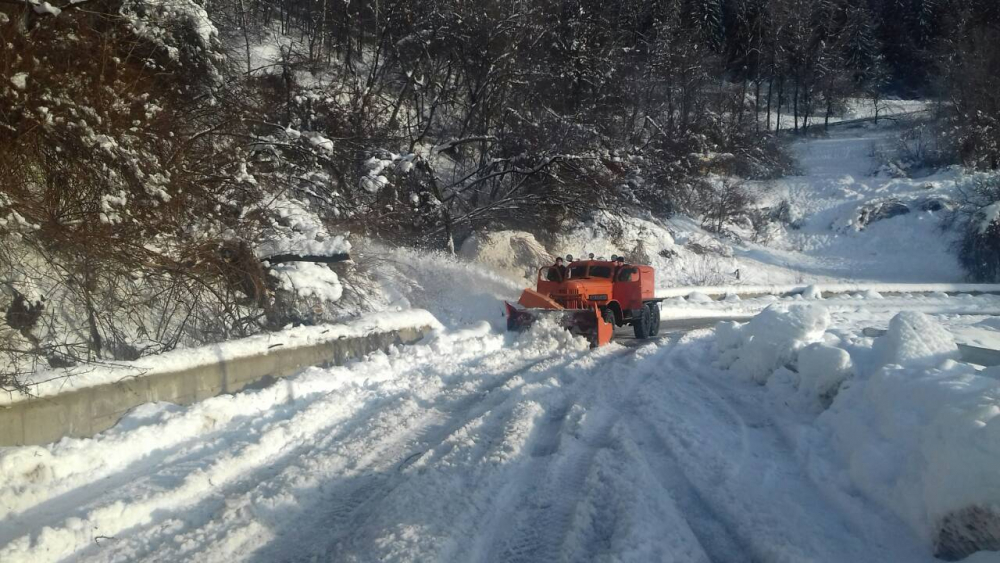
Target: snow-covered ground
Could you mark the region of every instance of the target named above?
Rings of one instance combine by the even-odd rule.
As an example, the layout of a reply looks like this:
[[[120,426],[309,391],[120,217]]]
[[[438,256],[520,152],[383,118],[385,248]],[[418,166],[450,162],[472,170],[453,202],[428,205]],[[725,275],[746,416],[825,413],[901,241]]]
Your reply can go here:
[[[352,252],[377,282],[381,309],[427,309],[442,325],[418,345],[373,354],[348,366],[309,370],[266,388],[217,397],[189,406],[146,404],[94,439],[66,439],[51,445],[0,449],[0,561],[762,561],[934,561],[934,553],[960,558],[976,548],[1000,549],[1000,433],[1000,371],[963,362],[957,343],[1000,348],[1000,296],[908,292],[883,282],[955,282],[961,280],[933,212],[912,211],[856,229],[846,219],[885,193],[908,201],[953,189],[957,171],[919,181],[872,177],[869,146],[882,132],[848,130],[797,145],[803,176],[781,180],[768,197],[789,199],[799,214],[799,230],[782,230],[770,245],[732,244],[709,237],[692,220],[633,220],[613,243],[598,222],[562,236],[557,252],[645,252],[657,268],[662,288],[740,268],[741,280],[719,279],[715,285],[881,282],[827,298],[815,287],[794,295],[717,299],[689,292],[665,301],[663,333],[655,340],[636,341],[622,328],[613,344],[591,351],[583,339],[543,321],[524,334],[503,332],[502,299],[514,299],[523,285],[517,262],[496,261],[496,268],[444,256],[359,243]],[[968,560],[1000,560],[999,553],[983,551]],[[885,330],[883,337],[865,336],[865,328]]]
[[[935,459],[937,442],[894,442],[889,432],[955,431],[948,421],[930,415],[950,408],[949,394],[988,398],[997,382],[941,355],[943,374],[919,384],[924,398],[915,409],[897,372],[936,364],[910,364],[880,372],[856,359],[881,348],[852,330],[841,330],[826,311],[809,317],[771,311],[739,333],[677,330],[647,344],[625,338],[596,352],[555,326],[540,325],[523,335],[501,333],[485,322],[442,332],[420,345],[375,355],[348,367],[311,370],[266,389],[219,397],[185,408],[163,404],[144,406],[99,438],[5,450],[0,458],[0,503],[6,516],[0,529],[0,561],[135,560],[534,561],[596,559],[643,561],[932,561],[935,519],[962,500],[994,501],[995,471],[958,474],[970,485],[946,487],[950,461],[972,449],[987,457],[995,452],[964,430],[965,441],[940,452],[942,465],[904,471],[917,458]],[[856,372],[859,379],[816,420],[819,400]],[[799,347],[822,342],[841,363],[803,359]],[[869,437],[854,419],[877,415]],[[889,445],[899,449],[901,460],[879,456]],[[907,349],[896,334],[890,354]],[[977,377],[963,393],[953,385]],[[940,387],[942,404],[928,396]],[[979,410],[977,421],[996,415]]]
[[[955,234],[942,228],[963,184],[970,181],[961,169],[951,168],[910,178],[892,167],[899,133],[898,129],[869,126],[831,129],[829,135],[796,142],[791,148],[798,167],[797,174],[772,181],[750,182],[746,184],[764,207],[787,206],[786,223],[774,225],[754,242],[751,229],[733,229],[740,240],[708,234],[697,221],[682,215],[664,221],[649,217],[629,219],[619,226],[602,217],[556,237],[553,252],[581,256],[594,252],[598,257],[622,254],[631,259],[647,261],[657,268],[657,287],[696,286],[754,286],[856,282],[954,283],[963,281],[964,274],[954,254]]]

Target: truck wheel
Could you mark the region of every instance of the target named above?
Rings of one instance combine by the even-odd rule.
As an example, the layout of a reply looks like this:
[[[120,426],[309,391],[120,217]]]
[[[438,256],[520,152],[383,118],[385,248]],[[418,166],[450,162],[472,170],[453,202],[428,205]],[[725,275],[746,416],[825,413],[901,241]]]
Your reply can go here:
[[[643,306],[640,310],[640,312],[633,322],[634,334],[636,339],[645,339],[649,337],[652,320],[649,308],[647,306]]]
[[[605,308],[601,310],[601,314],[604,321],[610,324],[614,327],[616,323],[614,312],[609,308]]]
[[[650,303],[646,306],[649,308],[650,312],[651,321],[649,335],[654,336],[658,335],[660,324],[660,309],[658,303]]]

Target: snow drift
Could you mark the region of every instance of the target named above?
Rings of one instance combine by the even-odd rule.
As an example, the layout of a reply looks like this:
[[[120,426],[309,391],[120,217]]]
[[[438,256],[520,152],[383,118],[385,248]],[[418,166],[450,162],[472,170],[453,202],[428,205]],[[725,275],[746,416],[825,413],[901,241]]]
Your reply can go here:
[[[834,475],[836,483],[864,494],[902,519],[942,557],[955,560],[981,550],[1000,550],[1000,473],[995,469],[1000,452],[1000,369],[981,370],[969,364],[957,362],[958,349],[952,334],[929,317],[919,312],[901,312],[891,319],[887,333],[865,345],[864,339],[848,342],[826,331],[830,324],[829,314],[820,306],[794,305],[783,310],[773,305],[745,324],[720,323],[715,332],[721,364],[738,377],[765,384],[787,404],[801,407],[807,403],[828,407],[799,439],[818,475]]]

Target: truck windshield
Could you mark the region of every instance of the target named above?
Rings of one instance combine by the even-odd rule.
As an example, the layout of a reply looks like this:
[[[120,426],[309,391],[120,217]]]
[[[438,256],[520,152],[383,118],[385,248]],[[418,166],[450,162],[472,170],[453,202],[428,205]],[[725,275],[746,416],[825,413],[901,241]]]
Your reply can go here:
[[[586,276],[586,269],[587,269],[586,265],[577,265],[579,266],[574,266],[570,268],[569,273],[569,278],[582,278]]]
[[[633,276],[638,273],[636,268],[623,268],[618,275],[618,281],[633,281]]]
[[[605,278],[610,278],[612,274],[611,268],[608,266],[592,266],[589,271],[589,275],[592,277]]]

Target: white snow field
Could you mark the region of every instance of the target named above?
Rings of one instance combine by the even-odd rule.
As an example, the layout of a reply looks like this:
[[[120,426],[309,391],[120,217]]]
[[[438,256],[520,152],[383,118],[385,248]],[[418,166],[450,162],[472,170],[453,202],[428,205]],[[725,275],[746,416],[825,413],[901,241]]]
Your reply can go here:
[[[521,335],[503,331],[502,300],[518,297],[524,263],[493,258],[497,268],[432,254],[369,245],[355,248],[383,286],[378,297],[387,310],[427,309],[441,325],[424,341],[333,369],[313,368],[266,388],[220,396],[189,406],[146,404],[94,439],[68,439],[46,446],[0,448],[0,562],[91,561],[432,561],[923,562],[936,557],[1000,562],[1000,507],[1000,368],[965,363],[958,344],[1000,349],[1000,295],[954,293],[955,285],[903,286],[901,282],[952,284],[962,280],[933,212],[910,212],[855,229],[841,221],[886,192],[903,199],[937,190],[949,194],[960,174],[940,175],[933,190],[915,181],[868,176],[867,147],[882,131],[850,131],[797,144],[803,176],[783,180],[778,189],[799,202],[801,227],[779,233],[771,246],[714,242],[723,251],[708,258],[689,249],[688,241],[710,242],[691,220],[634,221],[625,236],[646,233],[662,290],[738,266],[742,280],[716,279],[719,299],[687,289],[664,301],[661,336],[641,342],[621,328],[613,344],[591,351],[585,341],[543,320]],[[608,241],[596,223],[564,236],[559,253],[630,251]],[[779,283],[799,286],[799,294],[785,297]],[[739,298],[742,283],[755,285],[753,297]],[[887,331],[880,337],[865,336],[866,327]],[[532,257],[544,251],[525,241]],[[857,196],[837,195],[845,184]],[[480,246],[504,248],[491,239]]]

